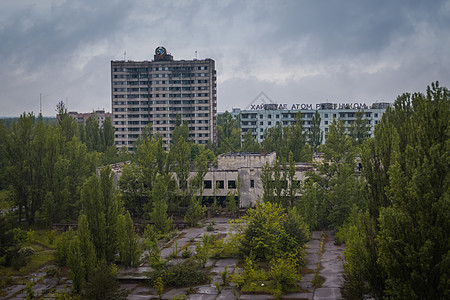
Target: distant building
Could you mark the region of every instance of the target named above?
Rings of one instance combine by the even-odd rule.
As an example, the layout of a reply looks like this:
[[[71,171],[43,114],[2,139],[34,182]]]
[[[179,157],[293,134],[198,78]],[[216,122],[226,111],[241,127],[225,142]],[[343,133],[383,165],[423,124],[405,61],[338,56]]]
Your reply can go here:
[[[206,144],[208,140],[216,141],[216,76],[215,63],[213,59],[174,60],[172,55],[168,54],[164,47],[157,47],[152,61],[111,61],[111,88],[113,123],[116,129],[115,142],[118,148],[126,147],[130,150],[146,125],[151,124],[154,133],[159,132],[162,136],[167,151],[168,149],[177,115],[180,115],[182,120],[187,122],[190,130],[190,137],[196,144]]]
[[[77,120],[78,123],[81,124],[86,125],[86,122],[88,118],[92,116],[96,116],[98,119],[99,127],[103,127],[103,123],[105,119],[112,116],[112,114],[108,113],[103,110],[97,110],[91,113],[79,113],[75,111],[69,111],[68,114],[70,116]]]
[[[300,112],[305,133],[309,131],[312,123],[312,119],[317,109],[321,118],[320,129],[324,134],[323,143],[328,135],[329,125],[332,123],[333,119],[342,120],[347,129],[356,118],[356,112],[360,111],[364,111],[364,116],[370,128],[368,136],[373,137],[375,125],[381,120],[382,116],[389,104],[385,102],[372,104],[369,108],[366,104],[357,104],[359,103],[349,104],[323,103],[315,105],[309,104],[295,104],[291,105],[283,104],[268,104],[252,105],[250,110],[242,110],[238,108],[233,108],[233,115],[238,115],[240,112],[241,120],[241,129],[242,137],[249,129],[258,142],[262,142],[265,130],[280,124],[284,127],[295,123],[295,115]]]
[[[229,191],[237,192],[239,178],[240,182],[239,196],[240,200],[240,207],[253,207],[263,199],[263,187],[261,179],[262,168],[266,163],[273,167],[276,159],[276,152],[270,153],[234,153],[222,154],[218,156],[218,165],[215,167],[210,167],[204,178],[203,185],[204,189],[202,194],[203,198],[216,199],[223,203]],[[305,163],[296,163],[295,180],[303,182],[306,178],[306,171],[312,170],[312,165]],[[114,180],[117,181],[122,172],[122,168],[125,163],[112,165],[112,169],[114,173]],[[188,183],[196,176],[196,172],[191,171],[189,176]],[[177,181],[176,173],[172,173],[173,179]]]

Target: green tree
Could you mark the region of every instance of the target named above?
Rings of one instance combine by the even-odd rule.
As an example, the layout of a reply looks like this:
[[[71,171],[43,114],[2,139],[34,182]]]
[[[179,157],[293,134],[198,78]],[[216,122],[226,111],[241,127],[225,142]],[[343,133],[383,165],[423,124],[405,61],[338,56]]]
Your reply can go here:
[[[310,147],[311,145],[312,152],[316,152],[318,148],[322,143],[323,137],[323,133],[320,129],[320,126],[321,120],[319,112],[318,113],[317,109],[312,119],[311,124],[310,130],[308,136],[309,140],[308,140]]]
[[[190,147],[189,143],[185,140],[183,136],[180,136],[171,146],[169,154],[173,160],[174,166],[173,166],[178,182],[178,187],[181,193],[182,203],[185,206],[187,206],[187,202],[189,198],[188,191],[188,180],[190,172],[190,161],[189,157],[190,151]]]
[[[356,145],[361,145],[364,141],[368,139],[368,137],[370,129],[370,125],[368,125],[367,121],[369,121],[365,118],[365,114],[363,111],[359,111],[355,113],[356,115],[356,119],[352,121],[351,125],[349,129],[349,134],[352,139],[353,144]]]
[[[168,183],[169,177],[158,174],[156,177],[155,185],[152,192],[153,207],[152,211],[150,215],[150,219],[155,225],[156,229],[162,233],[166,233],[171,229],[172,225],[172,218],[168,216],[167,212],[168,206],[168,197],[167,193]]]
[[[103,126],[100,130],[100,134],[102,143],[102,152],[106,152],[104,151],[110,147],[115,147],[114,143],[114,139],[115,129],[112,123],[111,117],[107,117],[103,122]]]
[[[128,210],[125,215],[122,214],[118,216],[117,235],[119,243],[119,253],[121,264],[127,267],[138,267],[140,261],[139,238],[135,232],[133,222],[130,215]]]
[[[61,100],[57,105],[56,109],[57,113],[58,127],[61,128],[63,135],[64,136],[66,141],[70,141],[73,138],[78,136],[79,132],[77,120],[72,117],[68,114],[67,109],[65,105]]]
[[[227,110],[226,112],[217,116],[217,136],[218,140],[217,151],[218,153],[235,152],[239,151],[241,142],[240,139],[241,135],[240,124],[240,117],[234,118]]]
[[[261,175],[261,179],[263,188],[263,201],[266,202],[274,202],[275,200],[274,190],[273,171],[272,167],[267,163],[262,167]]]
[[[251,131],[252,130],[249,130],[244,133],[243,138],[241,150],[243,152],[258,152],[262,149],[261,148],[259,144],[256,140]]]
[[[133,216],[140,217],[143,213],[143,208],[145,204],[148,200],[144,191],[145,190],[143,182],[140,179],[140,166],[134,162],[129,165],[124,165],[121,176],[120,177],[118,183],[119,188],[121,192],[121,196],[125,209],[130,212]]]
[[[79,218],[78,222],[77,237],[79,244],[80,258],[85,268],[85,279],[88,280],[89,276],[92,272],[97,262],[96,259],[95,248],[92,239],[86,215],[82,214]]]
[[[205,207],[201,205],[201,200],[194,195],[192,196],[191,197],[190,204],[186,213],[184,217],[184,221],[186,222],[188,226],[192,227],[197,225],[200,219],[204,216],[206,209]]]
[[[102,147],[103,145],[100,133],[100,130],[97,115],[91,115],[86,121],[85,131],[86,133],[86,140],[85,142],[88,149],[88,151],[95,151],[99,152],[103,151]]]
[[[294,209],[288,213],[279,204],[267,202],[258,204],[255,209],[248,210],[246,215],[238,221],[245,224],[237,230],[242,236],[240,247],[241,252],[246,256],[269,260],[278,257],[286,257],[293,254],[299,254],[300,250],[309,238],[309,231],[306,225]]]
[[[411,113],[406,120],[394,127],[407,131],[405,148],[400,144],[399,151],[391,163],[388,193],[392,205],[380,210],[380,225],[379,240],[380,246],[379,261],[387,275],[386,286],[388,295],[394,298],[425,299],[438,299],[450,296],[449,284],[450,280],[450,246],[449,242],[450,218],[450,163],[450,122],[450,95],[448,89],[440,87],[438,83],[433,83],[425,95],[418,93],[400,96],[394,104],[395,110],[411,106]]]
[[[94,270],[91,277],[90,276],[90,281],[86,284],[85,293],[84,295],[85,299],[94,300],[104,299],[123,300],[127,299],[128,293],[125,289],[120,289],[120,285],[117,279],[118,275],[118,271],[116,265],[108,265],[103,259]]]
[[[84,214],[86,214],[93,241],[98,259],[105,259],[108,261],[114,261],[117,248],[117,238],[116,231],[118,215],[121,210],[119,202],[116,196],[115,190],[113,183],[112,173],[110,167],[101,168],[100,174],[100,178],[94,175],[87,179],[82,189],[82,195],[81,200]]]
[[[83,254],[81,250],[79,238],[75,236],[76,237],[69,242],[69,249],[67,259],[67,264],[70,270],[69,276],[72,281],[72,288],[75,293],[79,293],[82,289],[85,281],[86,273],[86,267],[83,258]]]
[[[385,298],[402,299],[443,299],[449,296],[448,282],[450,275],[448,234],[450,226],[449,205],[449,133],[448,123],[450,108],[449,93],[446,88],[439,87],[438,83],[433,83],[425,95],[419,93],[403,95],[397,98],[392,108],[388,108],[375,132],[375,138],[364,145],[362,158],[363,168],[362,173],[367,183],[365,187],[368,206],[367,212],[360,212],[359,222],[352,221],[353,226],[346,231],[348,250],[345,254],[348,258],[344,276],[343,295],[351,295],[357,285],[363,284],[366,288],[366,294],[379,299]]]

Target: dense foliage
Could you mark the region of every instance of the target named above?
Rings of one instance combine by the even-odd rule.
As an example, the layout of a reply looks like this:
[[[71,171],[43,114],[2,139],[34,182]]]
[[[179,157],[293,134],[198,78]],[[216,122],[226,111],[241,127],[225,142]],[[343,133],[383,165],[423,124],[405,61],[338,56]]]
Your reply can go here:
[[[403,299],[443,299],[449,297],[450,263],[449,257],[450,207],[449,186],[450,136],[450,102],[448,89],[440,87],[437,82],[427,89],[427,94],[405,94],[397,98],[392,108],[388,108],[375,132],[375,138],[367,141],[363,148],[362,160],[366,206],[353,210],[350,218],[340,232],[347,244],[346,252],[345,281],[342,290],[343,295],[348,298],[361,298],[365,297]]]

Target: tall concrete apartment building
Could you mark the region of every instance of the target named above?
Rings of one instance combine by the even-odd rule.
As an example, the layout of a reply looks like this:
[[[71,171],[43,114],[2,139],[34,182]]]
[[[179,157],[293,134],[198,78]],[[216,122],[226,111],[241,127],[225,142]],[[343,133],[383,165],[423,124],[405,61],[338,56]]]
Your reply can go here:
[[[348,129],[356,118],[357,111],[363,111],[369,129],[368,136],[373,137],[375,127],[381,119],[384,112],[390,104],[386,102],[379,103],[373,103],[370,107],[365,104],[353,103],[345,104],[327,103],[323,103],[315,105],[309,104],[295,104],[291,105],[274,103],[266,104],[252,105],[251,109],[243,110],[234,107],[232,113],[235,117],[240,114],[241,126],[241,141],[246,131],[250,130],[257,141],[261,143],[264,138],[264,134],[265,130],[280,124],[284,127],[295,123],[295,115],[300,112],[305,133],[309,131],[312,123],[312,119],[317,109],[321,119],[320,130],[324,133],[322,143],[324,143],[328,134],[329,126],[335,118],[344,122],[344,126]]]
[[[217,106],[215,61],[211,59],[176,60],[167,52],[165,48],[160,46],[156,48],[153,61],[132,61],[128,60],[116,61],[111,61],[111,87],[113,124],[116,128],[115,141],[117,148],[125,147],[133,151],[133,144],[137,139],[146,125],[152,124],[153,133],[159,132],[162,136],[165,144],[165,149],[168,150],[177,115],[180,115],[182,120],[187,122],[190,130],[190,137],[195,143],[204,144],[209,140],[215,142],[216,112]]]

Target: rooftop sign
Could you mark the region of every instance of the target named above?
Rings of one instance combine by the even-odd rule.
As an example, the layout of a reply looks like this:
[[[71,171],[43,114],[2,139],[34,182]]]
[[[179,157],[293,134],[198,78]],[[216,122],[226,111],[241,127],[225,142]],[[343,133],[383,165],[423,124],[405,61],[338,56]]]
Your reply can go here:
[[[332,109],[369,109],[366,103],[331,103],[309,104],[294,104],[290,105],[286,104],[278,104],[274,103],[266,104],[252,104],[250,108],[252,110],[309,110]]]

